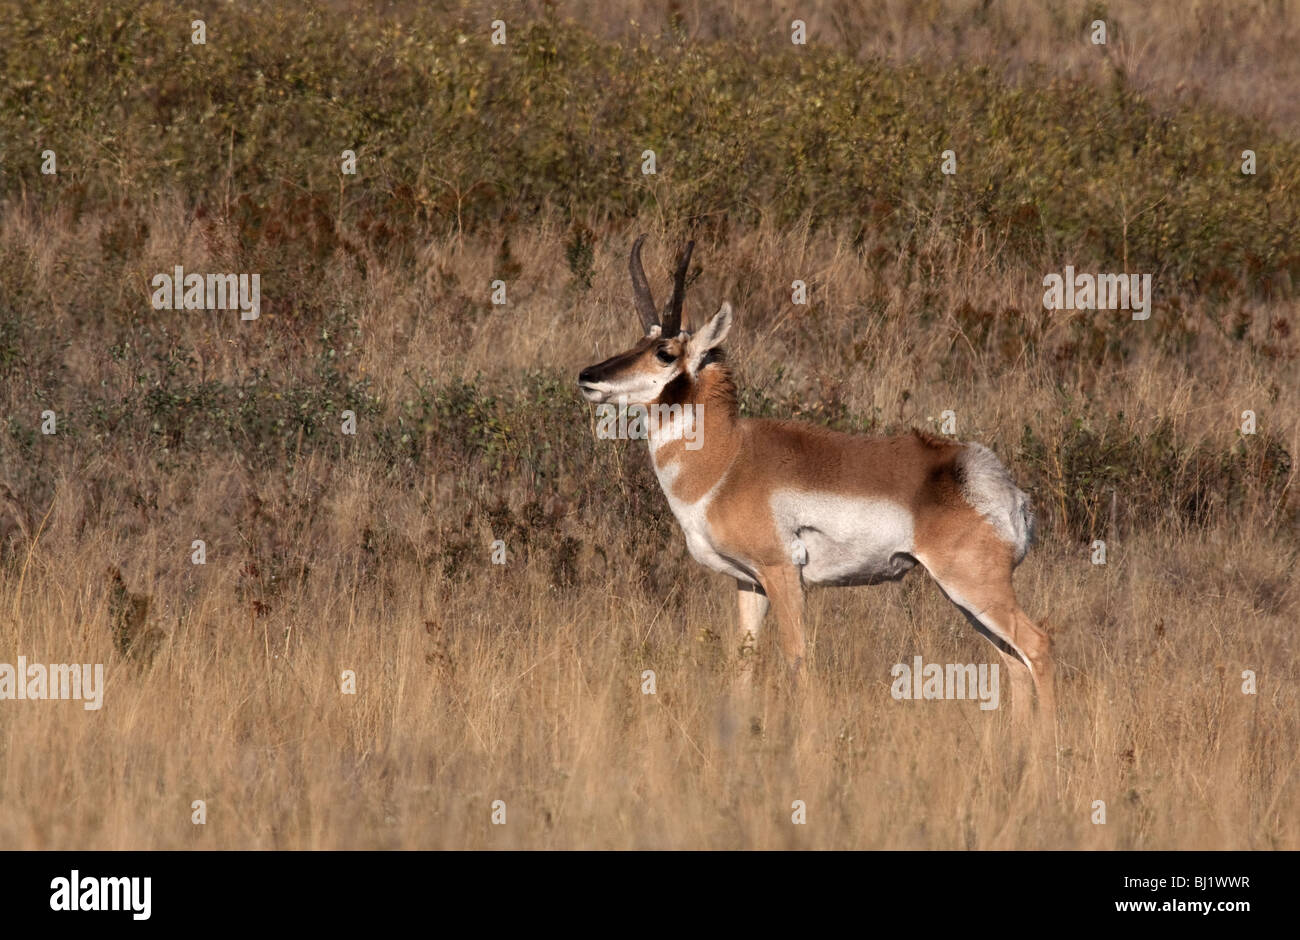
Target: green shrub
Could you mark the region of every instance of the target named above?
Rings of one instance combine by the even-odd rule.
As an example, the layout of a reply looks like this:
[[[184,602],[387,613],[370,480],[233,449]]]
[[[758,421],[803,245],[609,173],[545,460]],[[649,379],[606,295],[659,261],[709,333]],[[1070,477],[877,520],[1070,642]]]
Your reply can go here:
[[[264,271],[294,255],[319,261],[339,246],[339,216],[378,252],[402,254],[420,234],[453,232],[560,211],[589,223],[654,211],[674,222],[715,228],[758,221],[856,224],[897,251],[920,252],[934,227],[955,238],[981,228],[996,237],[1010,261],[1091,264],[1159,273],[1163,292],[1187,286],[1215,294],[1274,290],[1300,279],[1298,147],[1256,123],[1205,107],[1156,106],[1117,77],[1109,90],[1039,72],[1014,82],[986,67],[929,68],[857,61],[815,44],[801,49],[751,38],[690,44],[672,36],[630,45],[601,40],[576,23],[541,17],[514,26],[506,46],[491,46],[485,28],[424,8],[379,18],[336,7],[239,6],[210,12],[207,46],[190,45],[188,17],[164,3],[4,2],[0,114],[1,195],[19,193],[86,212],[174,188],[199,210],[238,218],[245,266]],[[147,219],[106,234],[114,246],[137,244],[147,235]],[[584,240],[576,233],[569,262],[580,285],[586,284]],[[48,147],[59,154],[58,178],[40,176],[36,155]],[[1263,156],[1255,177],[1238,170],[1243,141]],[[940,153],[949,148],[957,154],[957,175],[940,174]],[[642,176],[641,153],[654,149],[660,172]],[[339,173],[344,149],[357,153],[357,175]]]

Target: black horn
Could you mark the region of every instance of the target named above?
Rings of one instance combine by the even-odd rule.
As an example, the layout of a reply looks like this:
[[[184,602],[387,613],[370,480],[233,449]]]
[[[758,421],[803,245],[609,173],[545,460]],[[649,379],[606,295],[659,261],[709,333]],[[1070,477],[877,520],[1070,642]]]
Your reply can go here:
[[[685,285],[686,277],[694,244],[693,240],[688,242],[680,254],[674,278],[674,284],[673,293],[665,309],[662,321],[662,332],[665,337],[672,337],[677,335],[681,328],[681,316],[685,292]]]
[[[641,247],[647,235],[643,234],[636,239],[631,250],[629,265],[637,311],[647,334],[659,323],[655,305],[640,257]]]

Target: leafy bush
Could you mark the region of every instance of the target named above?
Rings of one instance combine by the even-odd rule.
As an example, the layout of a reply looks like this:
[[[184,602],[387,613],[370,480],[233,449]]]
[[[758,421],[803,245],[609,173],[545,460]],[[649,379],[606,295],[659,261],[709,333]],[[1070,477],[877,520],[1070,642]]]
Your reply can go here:
[[[373,250],[400,254],[417,236],[522,220],[558,209],[588,223],[659,211],[671,221],[724,231],[732,223],[852,223],[897,251],[919,252],[933,228],[957,238],[979,228],[998,240],[1010,259],[1159,272],[1163,289],[1285,291],[1300,275],[1297,145],[1248,120],[1204,107],[1157,107],[1116,76],[1109,90],[1039,72],[1012,83],[989,67],[924,68],[857,61],[816,44],[800,49],[754,38],[688,44],[671,35],[630,45],[601,40],[577,23],[543,15],[514,25],[505,46],[492,46],[483,24],[423,8],[379,18],[341,7],[242,6],[210,13],[207,46],[189,44],[189,17],[162,3],[6,2],[0,135],[4,196],[19,193],[87,212],[174,187],[198,210],[239,218],[241,245],[260,270],[283,263],[286,251],[324,259],[341,243],[335,220],[342,216]],[[50,147],[60,156],[58,178],[40,176],[35,155]],[[1242,142],[1263,155],[1255,177],[1240,173]],[[111,234],[114,244],[144,239],[147,219]],[[584,242],[576,232],[569,261],[584,284]],[[339,173],[345,148],[357,153],[357,175]],[[955,151],[957,175],[940,174],[940,153]],[[658,174],[641,175],[642,151],[656,152]]]

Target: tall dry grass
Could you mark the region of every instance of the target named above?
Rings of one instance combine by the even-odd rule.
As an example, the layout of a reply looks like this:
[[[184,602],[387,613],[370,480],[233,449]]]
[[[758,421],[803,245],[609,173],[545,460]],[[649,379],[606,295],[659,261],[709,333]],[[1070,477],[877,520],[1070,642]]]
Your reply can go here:
[[[1177,481],[1155,494],[1119,487],[1117,519],[1071,520],[1048,475],[1032,488],[1048,525],[1016,580],[1026,609],[1049,624],[1060,664],[1059,743],[1048,765],[1026,764],[1004,708],[984,713],[972,702],[896,702],[888,694],[894,662],[987,662],[996,658],[919,570],[899,584],[810,594],[811,682],[799,698],[789,696],[769,629],[754,698],[733,697],[729,680],[737,626],[730,582],[691,563],[653,488],[637,442],[589,442],[589,412],[575,400],[542,413],[544,436],[588,439],[589,454],[550,479],[509,461],[498,471],[447,450],[465,443],[436,429],[425,467],[380,460],[365,439],[399,418],[419,372],[473,378],[502,395],[538,368],[566,377],[633,338],[622,232],[611,231],[594,252],[590,290],[578,290],[565,259],[565,230],[511,231],[516,283],[510,306],[449,320],[447,293],[478,283],[500,251],[499,233],[424,244],[419,276],[373,264],[363,275],[345,266],[325,289],[358,314],[354,373],[372,376],[378,409],[350,442],[331,423],[287,459],[260,462],[254,452],[169,449],[123,418],[121,435],[43,439],[30,539],[10,528],[0,649],[36,662],[106,662],[109,687],[98,713],[71,702],[6,702],[0,709],[0,844],[8,847],[1295,848],[1297,844],[1296,532],[1290,504],[1215,504],[1199,516],[1181,514]],[[1245,406],[1295,454],[1298,399],[1292,360],[1261,355],[1275,318],[1295,319],[1295,302],[1270,304],[1241,340],[1213,328],[1192,297],[1180,306],[1192,338],[1166,348],[1174,304],[1143,323],[1091,312],[1039,316],[1041,289],[979,245],[934,246],[934,307],[1020,313],[980,339],[976,312],[926,320],[910,259],[878,259],[833,233],[758,230],[698,249],[704,267],[688,308],[697,317],[728,296],[739,306],[731,354],[750,405],[827,421],[877,415],[879,428],[905,427],[954,408],[961,436],[988,441],[1015,465],[1024,426],[1059,441],[1078,401],[1130,431],[1168,420],[1181,450],[1234,448]],[[137,378],[113,356],[111,344],[157,329],[201,360],[187,367],[214,380],[262,367],[310,374],[311,358],[258,339],[289,328],[270,317],[252,333],[231,314],[200,313],[105,325],[100,343],[65,342],[51,361],[66,388],[100,388],[129,400]],[[0,251],[23,254],[52,297],[76,293],[77,259],[95,257],[96,232],[10,210],[0,224]],[[152,662],[122,656],[112,646],[108,563],[121,565],[130,590],[153,596],[149,623],[167,634]],[[220,239],[162,199],[150,244],[125,283],[169,259],[203,270]],[[1084,327],[1125,336],[1126,360],[1089,356]],[[8,382],[6,411],[32,423],[40,407],[25,382]],[[816,285],[811,309],[795,313],[779,296],[795,274]],[[647,267],[661,274],[669,264],[667,233],[658,233]],[[1089,536],[1109,539],[1108,565],[1089,563]],[[54,336],[76,313],[54,306],[44,316]],[[494,537],[506,538],[510,564],[489,564]],[[207,565],[190,565],[191,539],[208,541]],[[1241,695],[1242,669],[1258,673],[1260,694]],[[492,801],[506,801],[507,825],[490,825]],[[342,671],[355,670],[358,694],[340,694]],[[191,824],[192,801],[207,801],[207,825]],[[792,801],[806,802],[808,825],[791,824]],[[644,669],[656,671],[657,695],[641,694]],[[1107,824],[1092,824],[1094,800],[1107,803]]]
[[[9,3],[0,61],[0,559],[0,662],[104,663],[105,704],[0,701],[0,848],[1300,848],[1298,597],[1300,405],[1297,260],[1285,230],[1294,213],[1297,3],[868,2],[555,4],[234,4],[210,12],[211,45],[196,52],[167,3]],[[691,561],[638,442],[598,441],[573,378],[635,337],[625,252],[645,229],[647,270],[662,280],[680,235],[699,235],[688,319],[730,298],[739,315],[727,347],[747,414],[798,418],[865,434],[929,428],[951,409],[959,436],[993,446],[1037,504],[1041,538],[1015,578],[1024,608],[1051,632],[1059,665],[1057,732],[1046,755],[1022,748],[1004,707],[892,699],[891,665],[997,660],[919,568],[900,583],[809,594],[809,682],[798,696],[787,689],[769,622],[752,694],[736,690],[734,586]],[[1153,315],[1043,311],[1041,277],[1070,263],[1105,272],[1128,267],[1130,252],[1157,273]],[[263,317],[150,309],[150,278],[177,265],[194,272],[262,271]],[[949,125],[959,129],[962,175],[943,183],[933,166]],[[641,134],[663,142],[664,172],[651,182],[634,175]],[[336,190],[337,151],[355,143],[365,170]],[[501,15],[517,43],[489,61],[486,24]],[[787,43],[790,19],[806,19],[814,45],[800,53]],[[1260,148],[1260,176],[1239,179],[1237,153]],[[1104,52],[1085,42],[1093,17],[1112,27]],[[57,149],[60,175],[43,177],[33,155]],[[789,303],[792,280],[810,285],[808,306]],[[490,303],[492,279],[507,281],[509,305]],[[343,410],[357,413],[357,436],[341,434]],[[55,411],[59,433],[41,435],[42,412]]]

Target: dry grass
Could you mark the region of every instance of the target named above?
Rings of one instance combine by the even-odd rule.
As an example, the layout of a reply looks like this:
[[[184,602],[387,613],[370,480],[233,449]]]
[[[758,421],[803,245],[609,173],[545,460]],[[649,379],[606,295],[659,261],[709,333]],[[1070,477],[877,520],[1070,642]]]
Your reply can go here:
[[[87,73],[106,85],[155,67],[141,59],[171,7],[150,3],[110,44],[89,40],[48,82],[39,38],[11,40],[27,76],[1,99],[14,151],[0,142],[0,661],[106,664],[107,690],[99,712],[76,703],[0,701],[0,848],[1300,848],[1300,306],[1293,253],[1265,238],[1238,265],[1161,280],[1187,258],[1168,245],[1241,246],[1294,211],[1294,160],[1265,161],[1266,221],[1221,208],[1222,167],[1173,126],[1168,145],[1190,159],[1181,226],[1167,232],[1157,211],[1132,226],[1159,260],[1155,309],[1147,322],[1122,313],[1044,313],[1042,275],[1075,264],[1117,271],[1130,245],[1082,220],[1074,232],[946,215],[944,202],[861,207],[848,195],[829,218],[809,209],[806,225],[723,206],[697,228],[702,268],[686,316],[700,318],[726,297],[739,318],[727,347],[742,390],[742,408],[857,430],[933,429],[953,409],[960,437],[990,444],[1035,498],[1041,539],[1016,576],[1025,610],[1045,622],[1057,645],[1059,736],[1047,755],[1027,754],[1004,707],[991,713],[971,702],[895,702],[889,667],[920,655],[928,662],[979,663],[997,659],[918,568],[901,583],[809,594],[810,681],[799,696],[787,688],[769,622],[752,696],[733,690],[737,623],[732,582],[696,566],[658,493],[643,445],[593,439],[592,418],[571,387],[582,367],[623,348],[634,336],[625,254],[635,232],[648,229],[646,265],[653,277],[690,223],[669,172],[637,220],[582,204],[531,206],[524,219],[485,215],[462,233],[452,206],[363,174],[347,201],[312,145],[288,148],[281,180],[219,180],[201,160],[174,167],[196,191],[153,186],[177,154],[220,154],[183,103],[203,96],[192,69],[221,71],[229,118],[257,112],[242,93],[242,62],[214,42],[209,66],[166,51],[136,119],[176,121],[164,136],[130,135],[130,110],[102,110],[105,124],[77,120],[95,95],[70,96],[56,182],[30,169],[32,147],[65,102],[60,90]],[[1298,128],[1296,3],[1110,3],[1111,54],[1083,42],[1093,8],[1080,3],[643,3],[624,16],[582,0],[547,5],[598,35],[660,42],[662,77],[676,74],[674,38],[759,37],[777,44],[799,15],[819,40],[880,63],[992,62],[1011,81],[1135,89],[1161,109],[1215,107],[1261,122],[1290,146]],[[360,76],[384,103],[373,144],[409,171],[404,128],[420,47],[373,23],[353,34],[332,3],[318,15],[339,43],[392,41],[403,66]],[[146,304],[157,271],[263,271],[264,314],[153,311]],[[300,26],[294,11],[247,3],[214,23],[269,23],[247,62],[295,63],[309,92],[294,100],[333,114],[328,66],[279,43]],[[73,34],[116,22],[119,6],[93,3],[83,22],[32,7]],[[1128,210],[1122,184],[1080,194],[1114,220]],[[543,179],[568,138],[513,156]],[[446,3],[446,19],[478,27],[491,16],[478,0]],[[910,97],[941,86],[886,72]],[[421,5],[392,4],[391,15],[443,21]],[[493,307],[488,290],[495,277],[508,280],[509,306]],[[538,68],[549,69],[547,29],[536,31]],[[359,434],[340,434],[341,411],[356,410]],[[1091,564],[1089,543],[1108,541],[1108,564]],[[791,281],[806,281],[810,303],[789,303]],[[506,5],[510,22],[537,19],[531,7]],[[506,541],[509,563],[491,565],[491,542]],[[57,436],[40,435],[41,412],[54,410]],[[447,57],[471,77],[474,49]],[[207,542],[207,564],[191,565],[192,540]],[[1243,410],[1254,410],[1260,432],[1239,433]],[[1243,670],[1258,675],[1258,695],[1241,694]],[[807,804],[807,826],[791,824],[792,801]],[[492,802],[505,801],[507,825],[491,825]],[[656,672],[657,694],[642,695],[642,671]],[[194,825],[191,803],[206,801],[207,823]],[[355,672],[357,694],[342,694],[341,674]]]
[[[89,713],[74,703],[7,703],[0,714],[0,845],[15,847],[1170,847],[1297,848],[1295,527],[1276,506],[1250,506],[1196,528],[1176,516],[1123,519],[1104,568],[1053,524],[1017,576],[1026,608],[1049,622],[1062,671],[1059,753],[1035,788],[1004,715],[967,702],[897,703],[888,694],[895,661],[983,662],[994,657],[920,571],[896,585],[811,594],[812,682],[798,701],[787,695],[767,633],[756,700],[732,699],[728,684],[735,620],[730,582],[689,562],[678,534],[661,526],[650,538],[615,529],[614,513],[637,500],[647,458],[634,442],[599,442],[603,463],[550,484],[527,475],[391,468],[330,443],[266,470],[239,453],[205,452],[192,461],[115,438],[40,443],[49,503],[31,506],[37,545],[10,531],[0,649],[43,661],[108,663],[106,707]],[[1183,441],[1232,444],[1239,407],[1252,404],[1295,453],[1297,390],[1286,365],[1206,327],[1186,354],[1161,351],[1150,322],[1112,321],[1104,329],[1135,331],[1128,365],[999,351],[997,342],[970,344],[955,317],[922,325],[894,261],[871,266],[834,235],[756,232],[701,251],[707,269],[694,289],[695,313],[728,295],[744,315],[732,345],[743,384],[825,416],[831,401],[902,424],[955,407],[962,432],[1013,454],[1022,423],[1050,438],[1061,421],[1059,382],[1134,425],[1167,417]],[[395,415],[407,375],[425,365],[437,375],[480,372],[503,387],[541,364],[568,375],[630,337],[621,232],[597,252],[590,292],[572,290],[560,233],[543,229],[513,237],[521,269],[512,307],[470,319],[453,330],[426,311],[427,285],[383,268],[329,286],[360,309],[361,352],[352,368],[375,376],[379,401]],[[548,526],[576,541],[575,579],[557,585],[551,556],[510,543],[511,565],[489,565],[492,526],[481,507],[556,496]],[[1035,310],[1039,289],[996,270],[996,259],[962,255],[936,266],[938,305]],[[200,350],[208,376],[232,375],[276,354],[251,342],[233,314],[176,317],[177,344]],[[168,634],[152,665],[122,658],[112,647],[106,560],[121,564],[131,590],[153,595],[150,623]],[[0,231],[54,282],[74,277],[47,260],[78,255],[77,235],[58,224],[24,226],[11,214]],[[495,238],[426,245],[426,269],[472,285],[491,264]],[[70,383],[128,394],[132,378],[104,351],[72,343],[63,355]],[[187,236],[178,208],[158,207],[158,231],[174,234],[180,263],[202,267],[204,240]],[[776,301],[794,271],[827,285],[803,320]],[[1069,337],[1065,313],[1032,326],[1044,351]],[[207,566],[189,564],[190,540],[208,540]],[[1242,696],[1240,672],[1259,673],[1260,695]],[[509,824],[490,826],[490,804],[505,800]],[[194,799],[208,801],[208,825],[190,824]],[[640,693],[642,669],[656,670],[658,695]],[[790,824],[794,799],[807,802],[809,825]],[[356,670],[358,694],[340,694],[342,670]],[[1090,823],[1093,800],[1108,805],[1106,826]],[[647,258],[652,271],[668,265],[662,241]],[[467,553],[459,573],[448,574],[449,551]],[[1055,519],[1051,492],[1037,494],[1047,520]],[[10,413],[30,408],[11,385]],[[877,302],[889,317],[863,316]]]
[[[276,607],[255,619],[236,594],[237,564],[218,560],[195,577],[192,599],[151,668],[135,668],[114,656],[93,559],[132,550],[109,541],[45,549],[0,643],[57,661],[109,663],[106,706],[94,714],[73,703],[12,703],[6,707],[0,845],[28,848],[351,847],[1293,848],[1297,846],[1295,600],[1287,565],[1248,534],[1221,528],[1193,537],[1154,533],[1133,540],[1106,569],[1091,569],[1077,551],[1050,544],[1031,557],[1018,578],[1029,609],[1048,614],[1062,665],[1059,757],[1044,795],[1023,787],[1006,716],[965,702],[899,703],[889,697],[889,666],[918,654],[939,662],[987,662],[989,652],[923,577],[881,589],[815,593],[810,604],[813,677],[802,700],[790,702],[776,676],[761,675],[758,702],[728,704],[724,648],[735,617],[722,579],[702,575],[681,585],[679,612],[614,583],[559,596],[535,573],[506,574],[494,589],[448,590],[419,563],[386,564],[380,584],[363,585],[347,570],[284,593]],[[360,476],[346,483],[329,518],[350,529],[349,507],[378,500],[383,484]],[[1241,668],[1259,671],[1262,695],[1239,694]],[[188,821],[192,799],[206,799],[211,817],[203,828]],[[340,695],[338,677],[343,669],[357,670],[359,694]],[[640,694],[640,675],[648,667],[658,674],[658,695]],[[507,802],[508,826],[489,826],[490,803]],[[795,798],[808,805],[807,828],[788,822]],[[1090,824],[1091,803],[1107,802],[1108,825]],[[379,511],[376,524],[419,507],[395,505]]]

